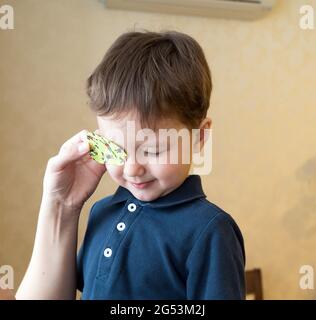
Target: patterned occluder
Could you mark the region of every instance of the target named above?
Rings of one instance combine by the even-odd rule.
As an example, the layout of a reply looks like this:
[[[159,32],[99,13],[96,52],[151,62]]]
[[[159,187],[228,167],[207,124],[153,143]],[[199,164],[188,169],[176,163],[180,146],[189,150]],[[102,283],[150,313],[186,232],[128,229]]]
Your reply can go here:
[[[106,138],[93,132],[88,132],[87,137],[89,143],[90,149],[89,153],[92,158],[96,161],[101,164],[119,165],[123,165],[127,157],[126,151],[113,142]]]

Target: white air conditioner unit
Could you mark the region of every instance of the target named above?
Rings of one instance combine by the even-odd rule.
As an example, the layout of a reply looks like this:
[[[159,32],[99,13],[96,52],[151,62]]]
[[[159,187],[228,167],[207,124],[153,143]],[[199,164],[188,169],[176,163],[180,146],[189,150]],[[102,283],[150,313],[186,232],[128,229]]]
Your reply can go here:
[[[139,11],[144,11],[168,13],[174,14],[193,15],[205,16],[217,18],[252,20],[260,18],[270,11],[275,4],[276,0],[104,0],[106,7],[115,9]]]

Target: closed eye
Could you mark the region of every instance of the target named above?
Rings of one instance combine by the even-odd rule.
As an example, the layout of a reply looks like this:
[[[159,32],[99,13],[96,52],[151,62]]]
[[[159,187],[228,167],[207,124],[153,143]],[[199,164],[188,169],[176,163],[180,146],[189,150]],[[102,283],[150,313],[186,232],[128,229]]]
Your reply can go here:
[[[160,152],[154,152],[144,151],[144,155],[155,155],[156,156],[160,154]]]

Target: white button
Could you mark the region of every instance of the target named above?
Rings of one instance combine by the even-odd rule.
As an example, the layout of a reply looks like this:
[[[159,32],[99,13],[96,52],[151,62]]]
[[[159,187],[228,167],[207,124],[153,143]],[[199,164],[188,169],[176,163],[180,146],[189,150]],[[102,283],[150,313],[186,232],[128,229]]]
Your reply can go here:
[[[126,227],[125,223],[121,222],[117,224],[117,230],[119,231],[123,231]]]
[[[134,203],[130,203],[128,206],[128,210],[131,212],[134,212],[136,209],[136,205]]]
[[[112,254],[112,250],[110,248],[106,248],[104,251],[104,256],[106,257],[110,257]]]

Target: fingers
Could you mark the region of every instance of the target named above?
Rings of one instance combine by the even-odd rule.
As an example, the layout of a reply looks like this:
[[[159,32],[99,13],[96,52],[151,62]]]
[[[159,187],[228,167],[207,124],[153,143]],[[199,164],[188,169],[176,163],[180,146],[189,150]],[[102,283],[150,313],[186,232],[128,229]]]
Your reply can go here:
[[[87,137],[88,130],[82,130],[64,143],[61,147],[59,151],[58,155],[52,158],[53,160],[49,162],[54,171],[59,171],[65,168],[68,164],[81,158],[88,153],[90,149]]]

